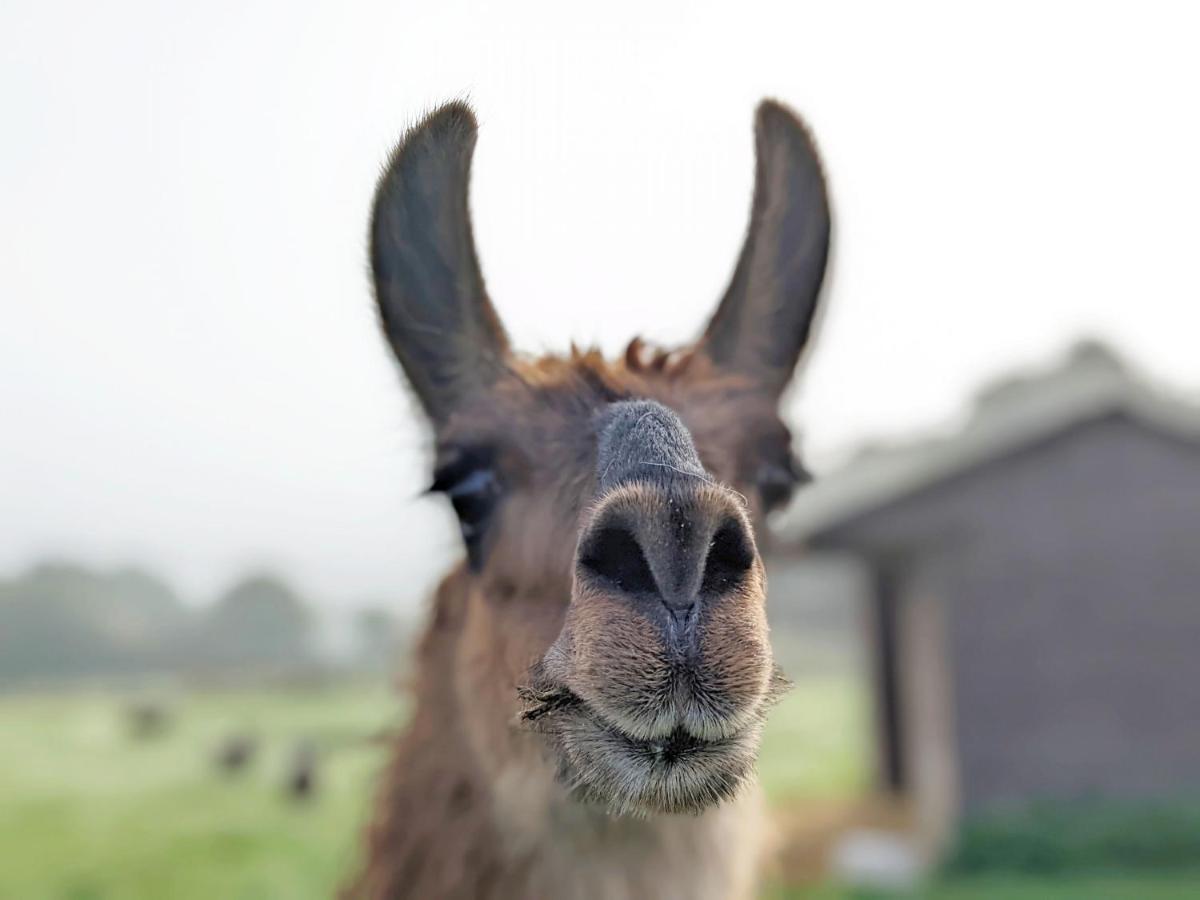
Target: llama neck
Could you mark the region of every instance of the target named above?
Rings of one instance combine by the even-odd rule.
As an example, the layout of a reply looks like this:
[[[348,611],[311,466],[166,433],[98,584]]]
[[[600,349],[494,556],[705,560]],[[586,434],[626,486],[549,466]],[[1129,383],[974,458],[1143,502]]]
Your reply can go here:
[[[566,797],[558,784],[546,784],[541,775],[503,777],[494,784],[492,809],[503,854],[510,860],[537,860],[537,872],[530,872],[529,895],[571,898],[643,898],[722,900],[753,896],[765,835],[762,795],[755,786],[733,801],[698,816],[614,817]]]
[[[379,786],[374,817],[368,829],[366,864],[346,896],[370,898],[446,897],[457,898],[555,897],[564,900],[611,900],[653,897],[665,900],[722,900],[752,896],[764,836],[761,793],[750,787],[739,798],[698,816],[616,817],[573,800],[557,782],[538,735],[511,731],[484,741],[473,731],[472,706],[463,699],[478,694],[462,690],[460,655],[466,596],[461,577],[450,575],[436,593],[432,617],[418,649],[414,716],[398,742]]]

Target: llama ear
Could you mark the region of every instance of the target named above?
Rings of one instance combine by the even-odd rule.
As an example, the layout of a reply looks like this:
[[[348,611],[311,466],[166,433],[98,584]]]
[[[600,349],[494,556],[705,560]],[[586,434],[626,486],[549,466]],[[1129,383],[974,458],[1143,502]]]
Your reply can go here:
[[[478,129],[472,111],[465,103],[451,102],[434,111],[406,134],[392,154],[376,189],[370,231],[370,253],[375,293],[384,332],[427,414],[439,426],[464,400],[497,380],[504,371],[508,340],[488,298],[475,249],[468,207],[469,170]]]
[[[719,367],[750,376],[777,397],[785,387],[810,334],[828,256],[831,222],[825,183],[819,158],[803,123],[780,103],[766,100],[757,109],[755,128],[757,162],[753,204],[748,232],[731,281],[699,345]]]

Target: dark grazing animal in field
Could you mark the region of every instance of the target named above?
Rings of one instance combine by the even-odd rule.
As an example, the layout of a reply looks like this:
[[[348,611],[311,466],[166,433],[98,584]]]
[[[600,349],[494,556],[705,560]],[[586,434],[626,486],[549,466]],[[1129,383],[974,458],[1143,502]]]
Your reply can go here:
[[[371,262],[382,329],[432,425],[436,451],[433,490],[448,496],[461,524],[466,558],[443,579],[417,652],[414,714],[379,784],[363,868],[346,893],[370,898],[725,898],[751,895],[764,831],[753,772],[764,714],[782,686],[768,643],[764,577],[753,526],[787,497],[802,475],[776,407],[810,333],[827,259],[831,223],[821,166],[803,124],[783,106],[768,100],[755,117],[757,168],[750,227],[730,285],[702,336],[691,347],[659,352],[634,339],[621,359],[605,360],[595,351],[532,359],[513,350],[485,289],[468,214],[468,178],[477,131],[473,114],[462,102],[444,105],[404,135],[378,185],[370,231]]]
[[[318,786],[318,775],[319,763],[317,746],[312,740],[303,739],[296,742],[291,749],[286,765],[285,788],[288,795],[295,800],[306,800],[314,794]]]
[[[128,726],[131,734],[135,739],[146,740],[160,737],[170,729],[172,722],[171,708],[164,702],[144,699],[129,704],[125,710]]]
[[[243,732],[235,732],[225,737],[217,747],[214,757],[214,762],[219,770],[230,775],[237,774],[249,767],[257,753],[259,743],[257,737],[251,734]]]

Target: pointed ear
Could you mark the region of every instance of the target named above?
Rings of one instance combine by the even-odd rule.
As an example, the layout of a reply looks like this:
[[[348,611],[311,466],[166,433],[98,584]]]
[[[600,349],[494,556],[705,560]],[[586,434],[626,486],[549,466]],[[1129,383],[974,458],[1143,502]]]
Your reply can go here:
[[[758,106],[755,124],[757,167],[750,225],[732,280],[699,345],[719,367],[752,377],[777,397],[787,384],[809,336],[824,275],[829,248],[831,222],[824,178],[817,153],[803,124],[789,109],[769,99]]]
[[[468,105],[454,101],[438,109],[409,131],[396,147],[377,186],[370,230],[370,254],[377,305],[385,334],[425,410],[438,426],[464,401],[496,381],[504,373],[509,341],[486,294],[472,234],[468,205],[469,170],[477,133],[476,121]]]

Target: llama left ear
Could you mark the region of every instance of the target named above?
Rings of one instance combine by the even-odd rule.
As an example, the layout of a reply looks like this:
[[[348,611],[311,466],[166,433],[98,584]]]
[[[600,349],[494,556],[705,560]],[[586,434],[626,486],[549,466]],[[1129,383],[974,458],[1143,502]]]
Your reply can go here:
[[[505,374],[509,348],[507,336],[487,295],[475,247],[468,206],[470,167],[477,131],[474,115],[463,102],[451,102],[434,111],[408,132],[394,151],[376,190],[370,230],[370,255],[377,303],[384,331],[416,394],[437,428],[472,397],[479,395]]]
[[[755,125],[757,163],[753,203],[749,229],[731,281],[698,346],[720,367],[752,378],[777,397],[785,388],[811,332],[829,251],[831,219],[825,183],[819,157],[804,125],[791,111],[775,101],[766,100],[757,109]]]

